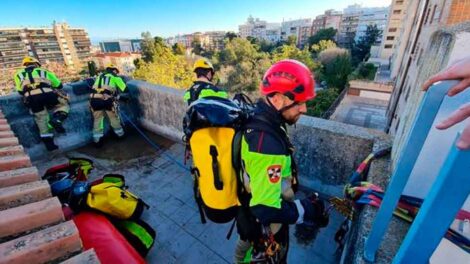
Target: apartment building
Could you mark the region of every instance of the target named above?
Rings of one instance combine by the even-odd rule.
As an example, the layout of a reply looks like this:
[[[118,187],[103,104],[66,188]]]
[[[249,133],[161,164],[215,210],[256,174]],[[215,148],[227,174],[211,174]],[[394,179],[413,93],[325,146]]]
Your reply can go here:
[[[111,52],[141,52],[141,39],[121,39],[119,40],[115,40],[103,41],[99,43],[102,52],[106,53]]]
[[[65,23],[54,23],[51,28],[10,28],[0,29],[0,67],[7,69],[13,69],[21,67],[21,62],[24,56],[28,55],[36,57],[40,62],[45,63],[55,62],[59,64],[65,64],[69,70],[77,72],[81,70],[91,58],[90,53],[91,44],[86,31],[80,28],[71,28]]]
[[[404,19],[407,12],[406,8],[408,4],[409,0],[393,0],[390,7],[387,26],[383,32],[383,36],[378,57],[385,60],[390,60],[401,33]]]
[[[457,59],[467,56],[470,49],[470,1],[454,0],[418,0],[408,2],[405,8],[407,10],[397,43],[391,61],[391,76],[394,80],[394,90],[388,108],[388,132],[396,137],[394,149],[397,154],[410,128],[423,94],[420,89],[423,83],[432,75],[446,67]]]
[[[122,52],[112,52],[110,53],[101,53],[93,55],[92,59],[95,63],[98,69],[104,69],[107,65],[111,63],[115,65],[120,70],[120,74],[129,75],[133,73],[135,69],[134,60],[142,58],[140,53]]]
[[[388,23],[389,7],[363,7],[360,5],[357,4],[346,7],[343,11],[343,14],[341,19],[340,26],[337,39],[340,46],[346,48],[350,49],[353,43],[358,41],[365,36],[366,32],[368,26],[372,25],[376,25],[380,30],[384,31]],[[381,43],[381,38],[377,39],[377,43]]]
[[[330,9],[325,11],[324,14],[318,16],[313,20],[311,28],[311,35],[313,35],[321,29],[332,28],[339,30],[341,24],[342,18],[342,12],[333,10],[334,9]]]

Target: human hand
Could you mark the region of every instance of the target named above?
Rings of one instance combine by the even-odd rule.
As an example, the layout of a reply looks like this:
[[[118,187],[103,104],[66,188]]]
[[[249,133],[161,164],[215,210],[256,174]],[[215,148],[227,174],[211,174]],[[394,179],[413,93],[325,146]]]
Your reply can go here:
[[[423,90],[427,91],[432,84],[439,81],[455,79],[460,80],[458,83],[449,89],[448,94],[449,96],[453,96],[461,92],[470,86],[470,56],[460,60],[449,66],[449,67],[427,80],[423,86]],[[436,125],[436,128],[442,130],[454,126],[454,125],[463,121],[470,117],[470,104],[462,106],[443,121]],[[470,149],[470,122],[464,129],[456,145],[460,149]]]
[[[453,96],[461,92],[470,86],[470,56],[458,61],[451,65],[447,68],[431,77],[425,82],[422,89],[426,92],[432,84],[439,81],[447,80],[451,80],[455,79],[460,81],[449,90],[448,93],[449,96]]]
[[[453,126],[454,125],[463,121],[470,117],[470,103],[467,104],[462,106],[448,117],[437,125],[436,124],[436,128],[441,130],[446,129]],[[456,146],[460,149],[464,150],[466,149],[470,149],[470,121],[464,129],[459,139],[456,144]]]
[[[300,201],[305,210],[304,219],[306,223],[311,222],[309,223],[314,223],[317,227],[322,228],[327,226],[329,222],[329,212],[325,208],[324,201],[320,199],[317,193],[316,193]]]

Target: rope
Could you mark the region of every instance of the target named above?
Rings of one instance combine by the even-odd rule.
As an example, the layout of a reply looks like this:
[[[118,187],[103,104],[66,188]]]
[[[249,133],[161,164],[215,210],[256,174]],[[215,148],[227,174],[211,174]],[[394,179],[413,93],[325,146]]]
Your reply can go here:
[[[162,154],[170,161],[171,161],[187,172],[190,172],[190,169],[186,167],[183,163],[179,162],[176,158],[169,154],[163,151],[164,149],[154,142],[133,122],[132,121],[123,111],[120,111],[120,113],[125,120],[129,122],[144,139],[146,141],[155,149],[158,151],[162,151]]]

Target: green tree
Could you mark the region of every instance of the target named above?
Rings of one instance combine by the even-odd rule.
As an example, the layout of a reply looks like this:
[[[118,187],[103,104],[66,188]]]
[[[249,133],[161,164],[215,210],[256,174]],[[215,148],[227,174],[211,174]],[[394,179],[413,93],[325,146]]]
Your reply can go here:
[[[217,74],[221,86],[226,88],[233,92],[248,91],[255,91],[257,88],[264,72],[269,67],[270,63],[268,54],[263,52],[258,51],[258,46],[252,44],[249,40],[240,38],[235,38],[230,41],[227,39],[225,43],[225,49],[219,52],[212,58],[216,69],[218,69]]]
[[[374,64],[370,63],[360,63],[354,72],[351,74],[350,79],[357,79],[370,80],[374,80],[377,69],[377,68]]]
[[[313,60],[310,53],[306,47],[302,50],[298,49],[295,45],[282,45],[284,46],[277,47],[272,53],[272,58],[273,62],[276,62],[285,59],[294,59],[299,61],[305,64],[309,69],[313,71],[319,67],[319,64]]]
[[[329,40],[334,41],[337,31],[336,29],[330,27],[330,28],[325,29],[321,29],[308,39],[309,46],[311,46],[318,43],[322,40]]]
[[[320,52],[317,57],[318,60],[324,65],[331,63],[336,57],[349,54],[349,51],[345,49],[339,48],[330,48]]]
[[[97,75],[97,69],[96,65],[94,61],[88,61],[88,64],[87,62],[89,76],[92,77]]]
[[[191,45],[193,54],[200,55],[205,51],[203,47],[202,46],[201,40],[199,38],[196,38],[192,41]]]
[[[142,54],[142,58],[145,62],[149,62],[153,60],[154,55],[154,51],[155,41],[151,36],[150,32],[146,31],[148,32],[144,32],[141,34],[142,40],[141,44]]]
[[[270,53],[276,48],[276,45],[264,39],[260,41],[259,45],[259,49],[261,52],[265,52]]]
[[[348,76],[351,74],[352,70],[351,58],[349,54],[344,54],[336,57],[333,61],[326,64],[318,71],[317,70],[318,77],[321,81],[325,81],[327,83],[328,87],[332,87],[337,88],[341,91],[345,88],[348,81]]]
[[[308,102],[307,103],[307,115],[313,116],[316,117],[320,117],[328,110],[338,97],[339,95],[339,90],[335,88],[328,88],[330,89],[326,89],[318,91],[316,97],[312,100]]]
[[[177,55],[184,55],[186,51],[186,50],[185,46],[181,43],[176,43],[172,46],[173,52]]]
[[[135,61],[136,69],[132,77],[140,79],[156,84],[178,88],[186,88],[190,86],[193,78],[193,74],[190,66],[183,56],[174,54],[172,49],[165,44],[162,39],[158,37],[152,39],[149,34],[146,34],[146,44],[142,49],[142,54],[147,54],[142,61]]]
[[[311,50],[316,53],[319,53],[325,50],[330,49],[338,47],[337,46],[335,42],[331,40],[322,40],[317,43],[318,44],[314,44],[311,46]]]
[[[297,36],[293,35],[289,35],[291,36],[288,36],[288,38],[286,42],[287,45],[296,45],[297,43]]]
[[[232,31],[228,32],[225,34],[225,38],[229,40],[230,41],[233,39],[238,37],[238,35],[234,32],[230,32]]]
[[[370,55],[371,46],[377,43],[380,39],[382,35],[382,31],[378,28],[376,24],[372,25],[368,25],[366,31],[365,35],[359,39],[359,41],[354,44],[352,49],[353,65],[357,65],[361,62],[367,60]]]

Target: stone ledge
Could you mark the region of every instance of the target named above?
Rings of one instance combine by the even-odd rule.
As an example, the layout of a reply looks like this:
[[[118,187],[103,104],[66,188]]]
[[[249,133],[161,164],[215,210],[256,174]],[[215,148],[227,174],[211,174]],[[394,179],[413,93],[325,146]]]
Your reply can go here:
[[[16,146],[12,146],[0,147],[0,157],[7,156],[11,156],[25,154],[24,152],[24,148],[20,145],[14,145]]]
[[[0,172],[0,188],[2,188],[26,183],[40,180],[38,173],[38,171],[36,167],[26,167],[28,168],[23,168],[12,170],[4,171]]]
[[[0,138],[0,147],[4,147],[20,145],[19,144],[18,138],[14,137],[7,137],[5,138]]]
[[[21,154],[23,155],[8,156],[0,157],[0,172],[3,171],[13,170],[15,169],[24,168],[32,166],[29,156],[25,154]]]
[[[35,229],[40,227],[57,223],[64,221],[64,217],[61,204],[57,197],[53,197],[48,199],[1,211],[0,212],[0,239],[5,237],[19,234],[26,231]]]
[[[2,188],[0,190],[0,210],[3,210],[43,200],[52,196],[51,193],[50,187],[47,181],[38,181]]]
[[[94,249],[90,249],[86,251],[85,251],[80,254],[73,257],[65,261],[61,262],[61,264],[99,264],[100,262],[96,253]]]
[[[66,256],[81,250],[82,246],[78,231],[72,220],[34,233],[26,236],[21,237],[11,241],[0,244],[0,264],[33,263],[46,263]]]

